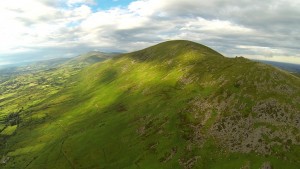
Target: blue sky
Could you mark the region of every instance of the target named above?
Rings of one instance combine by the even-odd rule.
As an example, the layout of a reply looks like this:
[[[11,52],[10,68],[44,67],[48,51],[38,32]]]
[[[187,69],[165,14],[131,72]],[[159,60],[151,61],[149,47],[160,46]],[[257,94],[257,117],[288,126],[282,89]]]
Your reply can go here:
[[[118,7],[122,8],[127,7],[130,3],[134,1],[135,0],[94,0],[93,3],[90,3],[91,10],[95,12],[101,10],[109,10],[109,9]],[[82,5],[82,3],[77,3],[79,4],[75,4],[73,7],[75,6],[78,7]],[[63,3],[63,7],[65,4],[66,3]]]
[[[96,0],[97,5],[96,5],[92,7],[94,11],[99,9],[103,9],[105,10],[115,7],[125,7],[129,5],[133,0]]]
[[[208,46],[229,57],[242,56],[253,59],[276,61],[294,63],[300,63],[299,35],[300,31],[300,0],[246,0],[242,1],[230,0],[212,0],[208,1],[190,0],[65,0],[0,0],[0,65],[12,63],[61,57],[73,57],[92,50],[108,52],[129,52],[145,48],[158,43],[169,40],[182,39],[194,41]]]

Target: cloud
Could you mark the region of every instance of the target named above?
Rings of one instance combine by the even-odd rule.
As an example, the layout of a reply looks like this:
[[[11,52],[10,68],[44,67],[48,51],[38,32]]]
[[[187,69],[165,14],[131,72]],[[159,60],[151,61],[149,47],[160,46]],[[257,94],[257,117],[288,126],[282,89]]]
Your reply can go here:
[[[95,1],[93,0],[67,0],[67,5],[70,6],[81,4],[95,4]]]
[[[248,35],[255,32],[255,31],[249,28],[235,24],[229,21],[224,21],[216,19],[212,20],[208,20],[200,17],[197,17],[197,18],[186,23],[185,26],[181,28],[182,31],[186,31],[201,32],[210,33],[216,35]]]
[[[267,57],[273,57],[275,55],[287,55],[284,50],[267,47],[255,46],[250,46],[238,45],[237,48],[244,49],[248,51],[248,53],[252,53],[254,54],[259,53],[264,56]]]
[[[0,60],[0,66],[4,65],[8,65],[12,63],[11,62],[3,61],[2,63]]]
[[[209,46],[228,56],[242,55],[251,58],[269,59],[292,61],[299,57],[300,29],[300,2],[296,0],[268,0],[264,1],[254,0],[212,0],[208,1],[190,0],[170,0],[166,1],[156,0],[135,0],[127,6],[120,6],[105,10],[95,10],[97,7],[95,1],[89,0],[70,0],[66,1],[58,0],[26,0],[22,1],[12,0],[2,0],[0,8],[0,20],[1,24],[0,31],[0,57],[12,55],[22,57],[22,53],[39,57],[51,55],[62,56],[66,53],[79,53],[95,49],[107,51],[131,51],[143,48],[166,40],[179,39],[192,40]],[[53,53],[53,49],[58,52]]]

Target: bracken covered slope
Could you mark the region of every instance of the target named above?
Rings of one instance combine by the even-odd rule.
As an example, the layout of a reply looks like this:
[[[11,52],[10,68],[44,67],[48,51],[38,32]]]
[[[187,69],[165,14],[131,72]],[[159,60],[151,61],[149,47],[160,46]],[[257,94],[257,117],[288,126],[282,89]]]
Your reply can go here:
[[[10,159],[0,167],[7,168],[82,168],[86,169],[117,168],[181,168],[185,169],[200,168],[298,168],[300,164],[300,78],[283,71],[260,63],[241,58],[227,58],[209,48],[199,44],[188,41],[170,41],[139,51],[121,55],[105,62],[95,64],[85,69],[69,82],[73,84],[36,106],[22,112],[22,121],[18,126],[15,134],[7,138],[6,143],[0,151],[3,156],[2,160]]]

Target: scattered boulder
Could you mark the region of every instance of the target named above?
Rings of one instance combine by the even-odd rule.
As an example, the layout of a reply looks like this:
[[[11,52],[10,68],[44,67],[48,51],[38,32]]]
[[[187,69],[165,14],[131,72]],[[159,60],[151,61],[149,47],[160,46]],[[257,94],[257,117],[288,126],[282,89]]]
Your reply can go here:
[[[271,169],[274,167],[272,167],[270,162],[264,162],[260,168],[261,169]]]

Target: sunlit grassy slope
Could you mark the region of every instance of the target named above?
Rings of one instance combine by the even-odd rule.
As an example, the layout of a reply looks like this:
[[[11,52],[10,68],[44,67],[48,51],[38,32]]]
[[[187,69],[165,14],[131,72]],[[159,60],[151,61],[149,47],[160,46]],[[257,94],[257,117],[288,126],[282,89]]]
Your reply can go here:
[[[8,69],[0,72],[0,127],[8,114],[19,113],[24,110],[27,110],[31,107],[33,107],[44,100],[48,97],[56,93],[66,86],[71,85],[67,80],[72,77],[85,67],[92,64],[103,61],[114,56],[114,54],[108,54],[97,52],[89,52],[89,53],[82,55],[72,59],[55,60],[43,61],[25,66]],[[1,126],[0,129],[1,132]]]
[[[26,168],[61,169],[76,168],[80,169],[141,168],[145,169],[164,168],[182,168],[186,169],[197,168],[231,168],[256,168],[272,166],[274,168],[300,168],[300,137],[299,133],[300,125],[300,81],[298,77],[278,69],[242,58],[229,59],[207,47],[188,41],[169,41],[137,52],[121,55],[113,59],[90,66],[71,79],[72,85],[68,86],[36,106],[24,111],[21,122],[14,135],[8,137],[6,145],[0,150],[1,154],[11,159],[1,168]]]

